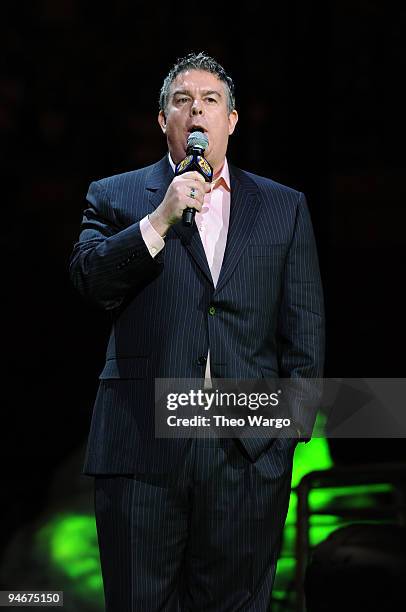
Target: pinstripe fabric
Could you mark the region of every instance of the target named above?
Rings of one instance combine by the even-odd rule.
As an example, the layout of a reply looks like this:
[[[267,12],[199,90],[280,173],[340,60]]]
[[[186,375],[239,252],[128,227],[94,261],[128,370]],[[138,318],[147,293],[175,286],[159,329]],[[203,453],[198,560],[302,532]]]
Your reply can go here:
[[[169,472],[184,456],[187,440],[154,440],[154,377],[203,378],[204,370],[198,359],[210,350],[212,376],[226,378],[294,377],[321,377],[324,348],[323,300],[311,222],[303,194],[270,180],[247,173],[230,165],[231,189],[230,223],[224,259],[216,289],[213,284],[202,244],[196,227],[186,228],[177,223],[167,234],[165,247],[155,259],[151,258],[141,236],[139,221],[162,201],[173,174],[166,156],[159,163],[140,170],[107,178],[91,184],[87,198],[89,205],[84,213],[79,242],[75,245],[70,264],[71,280],[83,296],[112,312],[112,329],[93,414],[84,470],[87,474],[124,474],[138,471]],[[294,420],[311,428],[315,415],[299,404],[292,409]],[[248,454],[254,461],[266,447],[267,440],[241,440]],[[208,313],[211,304],[217,309],[214,317]]]
[[[141,610],[175,612],[268,612],[272,588],[289,498],[294,441],[281,439],[254,464],[244,459],[230,440],[191,440],[183,466],[177,476],[144,475],[107,477],[96,477],[95,496],[96,518],[103,574],[107,612],[137,612]],[[264,461],[265,455],[272,455],[272,473]]]

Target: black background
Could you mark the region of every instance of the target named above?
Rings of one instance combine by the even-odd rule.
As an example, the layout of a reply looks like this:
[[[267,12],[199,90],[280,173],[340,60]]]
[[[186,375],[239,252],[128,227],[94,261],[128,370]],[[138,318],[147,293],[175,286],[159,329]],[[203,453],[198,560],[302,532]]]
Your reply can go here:
[[[2,342],[5,365],[2,370],[1,469],[6,499],[1,542],[5,542],[17,527],[41,511],[52,471],[85,442],[109,327],[108,315],[84,303],[71,287],[67,273],[69,256],[76,239],[90,181],[150,164],[164,155],[167,146],[157,123],[158,94],[163,80],[174,61],[187,52],[205,50],[221,62],[234,79],[240,120],[227,155],[234,164],[292,186],[306,193],[317,237],[327,311],[327,356],[326,377],[404,377],[404,267],[405,190],[402,82],[406,71],[404,50],[405,8],[396,11],[383,1],[282,2],[234,4],[144,3],[123,0],[107,3],[73,0],[45,0],[11,5],[1,21],[2,62],[0,123],[1,147]]]

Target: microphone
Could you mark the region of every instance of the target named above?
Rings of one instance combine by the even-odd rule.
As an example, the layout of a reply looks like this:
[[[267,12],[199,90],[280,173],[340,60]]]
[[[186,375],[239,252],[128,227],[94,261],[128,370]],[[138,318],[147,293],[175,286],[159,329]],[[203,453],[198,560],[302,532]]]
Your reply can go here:
[[[208,145],[208,139],[205,133],[196,130],[190,134],[187,140],[187,155],[175,168],[175,175],[177,176],[190,171],[197,171],[202,175],[206,182],[211,182],[213,175],[213,169],[204,157],[204,152]],[[196,209],[188,207],[184,209],[182,218],[184,226],[190,227],[193,223],[196,211]]]

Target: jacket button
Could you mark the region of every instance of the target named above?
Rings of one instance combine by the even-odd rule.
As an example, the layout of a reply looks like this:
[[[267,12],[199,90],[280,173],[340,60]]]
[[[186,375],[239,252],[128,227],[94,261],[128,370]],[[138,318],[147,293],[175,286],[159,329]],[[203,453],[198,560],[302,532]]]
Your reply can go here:
[[[203,356],[199,356],[199,357],[197,361],[198,365],[205,365],[207,362],[207,357]]]
[[[211,316],[214,316],[216,312],[216,310],[214,306],[210,306],[209,311],[208,311]]]

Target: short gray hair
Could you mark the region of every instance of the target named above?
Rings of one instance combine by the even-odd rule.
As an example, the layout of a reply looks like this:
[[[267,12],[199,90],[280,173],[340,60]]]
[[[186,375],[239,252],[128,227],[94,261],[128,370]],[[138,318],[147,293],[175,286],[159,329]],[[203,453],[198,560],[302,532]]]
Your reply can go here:
[[[172,83],[178,75],[187,70],[201,70],[209,72],[217,76],[217,77],[226,84],[228,113],[231,113],[235,108],[235,87],[232,79],[218,62],[203,51],[198,53],[191,53],[177,60],[169,72],[164,81],[160,91],[159,104],[159,109],[165,113],[169,100],[170,87]]]

